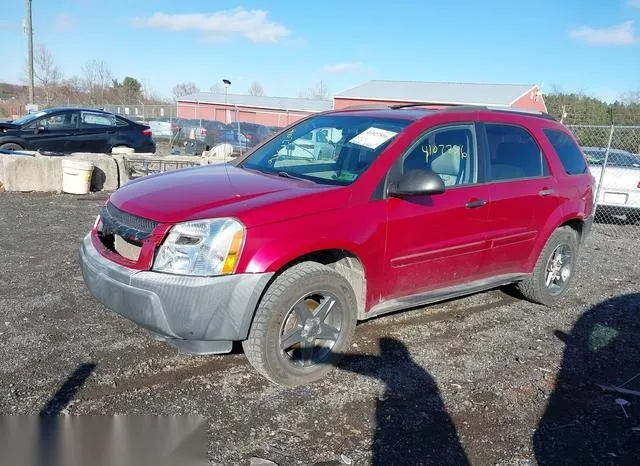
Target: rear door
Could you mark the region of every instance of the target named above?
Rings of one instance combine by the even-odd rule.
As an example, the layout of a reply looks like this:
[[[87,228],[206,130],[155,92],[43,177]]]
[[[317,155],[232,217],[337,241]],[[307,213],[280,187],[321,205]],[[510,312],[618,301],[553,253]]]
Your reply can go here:
[[[525,272],[524,267],[539,234],[546,221],[560,203],[555,179],[550,175],[548,162],[539,142],[535,138],[525,127],[505,122],[488,122],[481,125],[487,146],[487,169],[490,179],[491,202],[488,211],[488,232],[490,243],[489,267],[493,275],[498,275]]]
[[[436,289],[476,280],[485,274],[484,267],[488,246],[486,235],[488,212],[489,187],[483,183],[480,173],[476,126],[473,122],[444,125],[427,131],[424,135],[419,137],[393,168],[389,178],[395,179],[408,170],[430,170],[440,175],[446,186],[445,192],[437,195],[415,196],[400,198],[390,197],[386,199],[388,220],[387,229],[386,272],[386,286],[385,297],[389,299],[428,292]]]
[[[78,144],[81,151],[92,152],[105,153],[110,151],[110,140],[116,135],[117,129],[117,120],[113,114],[86,111],[82,111],[80,115],[80,126],[78,136]]]
[[[63,111],[48,114],[24,127],[21,132],[21,136],[28,141],[33,148],[37,150],[68,153],[76,150],[76,142],[75,138],[78,124],[78,111]]]

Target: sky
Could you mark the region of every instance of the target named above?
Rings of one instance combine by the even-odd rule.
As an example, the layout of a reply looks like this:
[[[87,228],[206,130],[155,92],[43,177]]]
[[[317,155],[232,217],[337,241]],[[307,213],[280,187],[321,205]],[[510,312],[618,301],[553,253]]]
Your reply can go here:
[[[372,79],[540,84],[545,92],[556,90],[582,92],[611,101],[625,91],[640,90],[640,0],[539,0],[532,2],[505,0],[393,0],[327,0],[315,2],[296,2],[292,0],[246,1],[189,0],[183,1],[145,0],[33,0],[34,43],[47,45],[66,78],[80,74],[83,63],[95,59],[106,62],[116,77],[133,76],[155,94],[170,97],[173,85],[190,80],[204,90],[226,78],[231,81],[230,93],[246,93],[252,81],[260,82],[266,95],[295,97],[298,92],[324,80],[332,94],[340,92]],[[3,0],[0,28],[0,81],[18,83],[22,80],[27,44],[23,28],[25,1]]]

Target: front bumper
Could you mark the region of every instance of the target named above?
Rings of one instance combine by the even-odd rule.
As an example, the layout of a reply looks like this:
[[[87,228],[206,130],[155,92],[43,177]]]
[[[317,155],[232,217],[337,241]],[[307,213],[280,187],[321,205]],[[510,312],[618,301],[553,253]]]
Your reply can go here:
[[[92,242],[90,233],[84,238],[80,251],[80,260],[84,281],[94,297],[108,308],[148,330],[158,339],[164,340],[190,353],[223,353],[231,350],[231,342],[246,339],[254,313],[261,295],[273,274],[269,273],[255,274],[243,274],[215,277],[194,277],[135,270],[118,265],[99,254]]]

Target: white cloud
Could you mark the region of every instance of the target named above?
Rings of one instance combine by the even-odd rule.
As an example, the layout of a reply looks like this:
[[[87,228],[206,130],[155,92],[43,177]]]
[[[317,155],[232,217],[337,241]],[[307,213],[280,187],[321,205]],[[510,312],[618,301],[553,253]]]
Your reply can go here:
[[[628,0],[627,3],[627,5],[633,8],[640,8],[640,0]]]
[[[290,31],[279,23],[268,19],[268,12],[263,10],[249,10],[239,7],[231,10],[226,10],[209,13],[183,14],[169,14],[161,12],[157,12],[147,18],[138,17],[132,20],[133,25],[137,27],[163,29],[173,31],[201,31],[207,39],[215,41],[226,41],[238,37],[243,37],[253,42],[262,43],[268,42],[275,43],[290,35]]]
[[[588,44],[595,45],[629,45],[638,42],[638,38],[633,29],[633,21],[628,21],[619,25],[601,29],[586,27],[581,27],[570,31],[570,35],[573,39],[582,41]]]
[[[356,71],[362,69],[362,64],[358,62],[354,63],[342,63],[324,66],[322,69],[324,72],[333,73],[340,73]]]
[[[61,31],[65,31],[71,29],[75,27],[75,23],[72,17],[69,13],[58,13],[55,18],[55,24],[57,29]]]

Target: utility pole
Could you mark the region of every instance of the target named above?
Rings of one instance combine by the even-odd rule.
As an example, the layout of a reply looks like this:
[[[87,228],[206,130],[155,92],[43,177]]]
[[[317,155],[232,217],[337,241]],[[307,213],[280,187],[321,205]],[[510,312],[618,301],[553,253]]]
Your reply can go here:
[[[26,18],[26,25],[28,41],[28,69],[29,77],[28,75],[29,83],[29,104],[35,104],[34,85],[34,79],[33,56],[33,42],[32,19],[32,0],[26,0],[26,7],[27,11]]]

